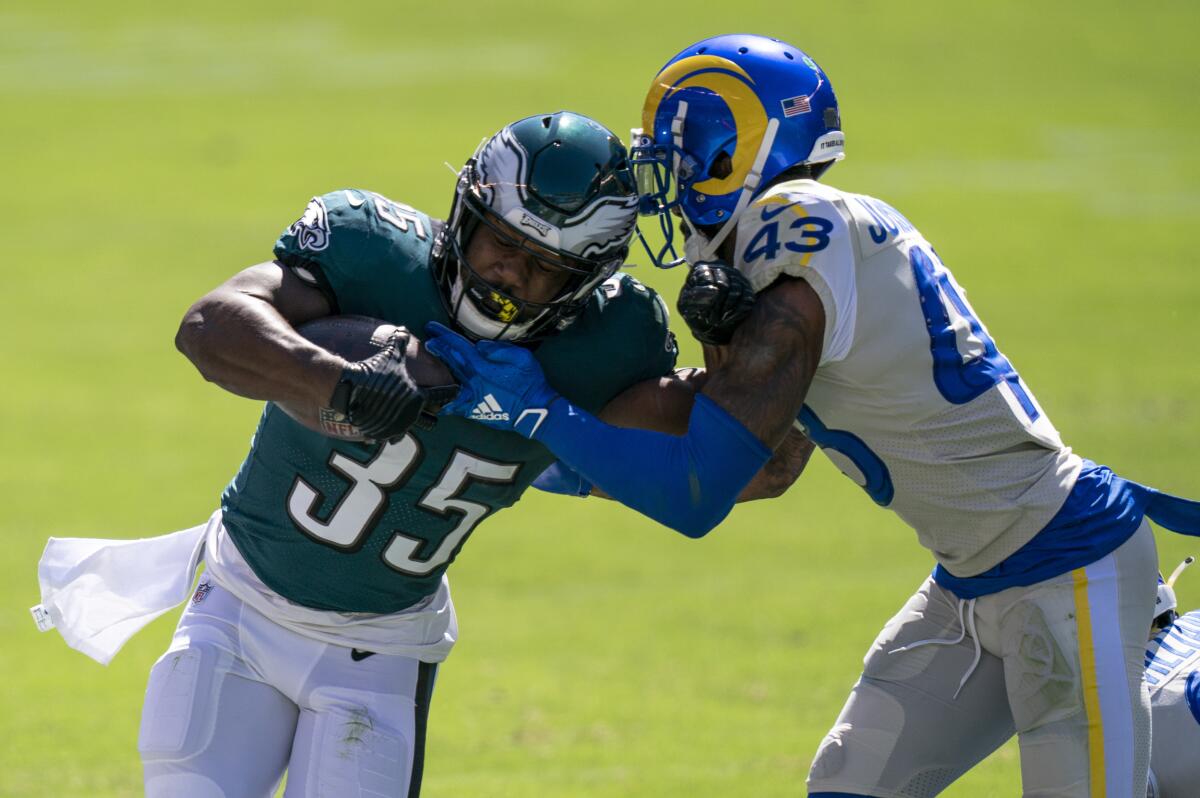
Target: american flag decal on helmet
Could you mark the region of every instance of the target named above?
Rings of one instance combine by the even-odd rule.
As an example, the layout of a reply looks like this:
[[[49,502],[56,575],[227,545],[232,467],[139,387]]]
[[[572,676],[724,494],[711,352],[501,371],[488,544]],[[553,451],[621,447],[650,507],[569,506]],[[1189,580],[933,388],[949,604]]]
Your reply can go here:
[[[809,96],[798,96],[780,100],[782,108],[785,117],[790,117],[810,112],[811,108]]]

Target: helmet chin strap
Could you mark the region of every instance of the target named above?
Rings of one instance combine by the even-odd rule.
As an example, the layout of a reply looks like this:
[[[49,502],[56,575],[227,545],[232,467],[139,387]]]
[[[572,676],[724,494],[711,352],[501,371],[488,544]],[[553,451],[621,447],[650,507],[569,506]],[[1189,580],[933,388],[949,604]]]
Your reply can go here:
[[[778,119],[772,117],[769,122],[753,164],[743,184],[742,192],[736,205],[729,218],[720,229],[717,234],[700,249],[699,261],[709,261],[714,259],[718,248],[735,226],[741,214],[750,202],[761,180],[762,171],[773,144],[779,125]]]

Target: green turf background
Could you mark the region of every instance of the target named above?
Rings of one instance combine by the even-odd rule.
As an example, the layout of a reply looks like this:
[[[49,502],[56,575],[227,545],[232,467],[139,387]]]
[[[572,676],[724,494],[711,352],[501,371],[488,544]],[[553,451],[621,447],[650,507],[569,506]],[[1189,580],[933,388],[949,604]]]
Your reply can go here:
[[[1200,495],[1196,238],[1200,233],[1199,10],[1195,2],[1012,2],[675,3],[411,2],[302,3],[0,2],[0,240],[2,244],[0,468],[0,797],[140,795],[135,739],[146,670],[169,640],[174,612],[134,639],[107,670],[34,629],[26,608],[37,600],[35,564],[47,536],[148,536],[203,521],[242,457],[259,407],[204,383],[171,344],[177,322],[190,301],[240,268],[268,257],[272,241],[314,194],[345,186],[367,187],[442,216],[450,204],[452,173],[483,137],[516,117],[565,107],[592,115],[621,132],[636,123],[649,78],[678,49],[700,37],[739,29],[773,34],[806,48],[831,74],[841,102],[849,156],[828,182],[888,199],[929,236],[1067,441],[1084,454],[1163,488]],[[452,571],[462,636],[438,683],[430,732],[425,796],[799,796],[813,751],[835,716],[875,632],[927,573],[932,561],[907,530],[819,457],[786,498],[737,510],[716,535],[696,544],[603,502],[534,495],[479,530]],[[948,791],[947,796],[1009,796],[1018,793],[1016,749],[1010,745]],[[1167,567],[1200,542],[1165,534],[1159,538]],[[646,271],[634,272],[673,299],[682,274]],[[1184,603],[1200,603],[1200,577],[1181,584]],[[682,361],[699,357],[689,340]]]

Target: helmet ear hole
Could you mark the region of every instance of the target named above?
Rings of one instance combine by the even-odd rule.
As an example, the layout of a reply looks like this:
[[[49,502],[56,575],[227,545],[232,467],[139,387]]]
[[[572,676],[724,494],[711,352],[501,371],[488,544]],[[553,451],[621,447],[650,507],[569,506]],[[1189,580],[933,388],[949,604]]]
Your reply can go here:
[[[732,174],[733,168],[732,157],[726,151],[722,150],[717,154],[709,171],[711,177],[722,179],[727,177]]]

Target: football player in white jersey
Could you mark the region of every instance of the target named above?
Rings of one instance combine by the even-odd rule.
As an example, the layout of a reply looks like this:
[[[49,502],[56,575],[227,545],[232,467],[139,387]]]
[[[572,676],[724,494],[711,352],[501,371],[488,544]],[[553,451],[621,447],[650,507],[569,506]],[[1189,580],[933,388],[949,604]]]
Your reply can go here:
[[[739,489],[797,426],[879,505],[896,511],[937,559],[937,568],[885,627],[866,655],[862,676],[814,759],[808,783],[809,796],[934,796],[1014,734],[1018,734],[1025,793],[1040,796],[1140,796],[1147,786],[1151,707],[1142,677],[1146,632],[1155,611],[1156,552],[1147,517],[1181,531],[1200,532],[1200,506],[1130,482],[1072,452],[976,315],[956,280],[917,227],[884,201],[818,183],[845,148],[839,110],[828,76],[802,50],[760,35],[725,35],[698,42],[671,58],[652,82],[631,150],[645,213],[658,215],[667,243],[654,259],[691,265],[678,306],[705,347],[707,381],[691,407],[686,434],[676,437],[608,426],[557,394],[524,350],[501,344],[472,344],[438,329],[427,346],[445,359],[465,389],[444,411],[466,416],[485,395],[505,408],[505,419],[481,421],[542,441],[583,482],[689,536],[702,536],[727,514]],[[683,230],[685,258],[673,253],[674,216]]]
[[[1146,653],[1146,681],[1150,691],[1154,732],[1147,798],[1194,798],[1200,791],[1200,609],[1181,615],[1176,612],[1175,579],[1194,558],[1188,557],[1158,589],[1157,615],[1151,631],[1151,641]]]

